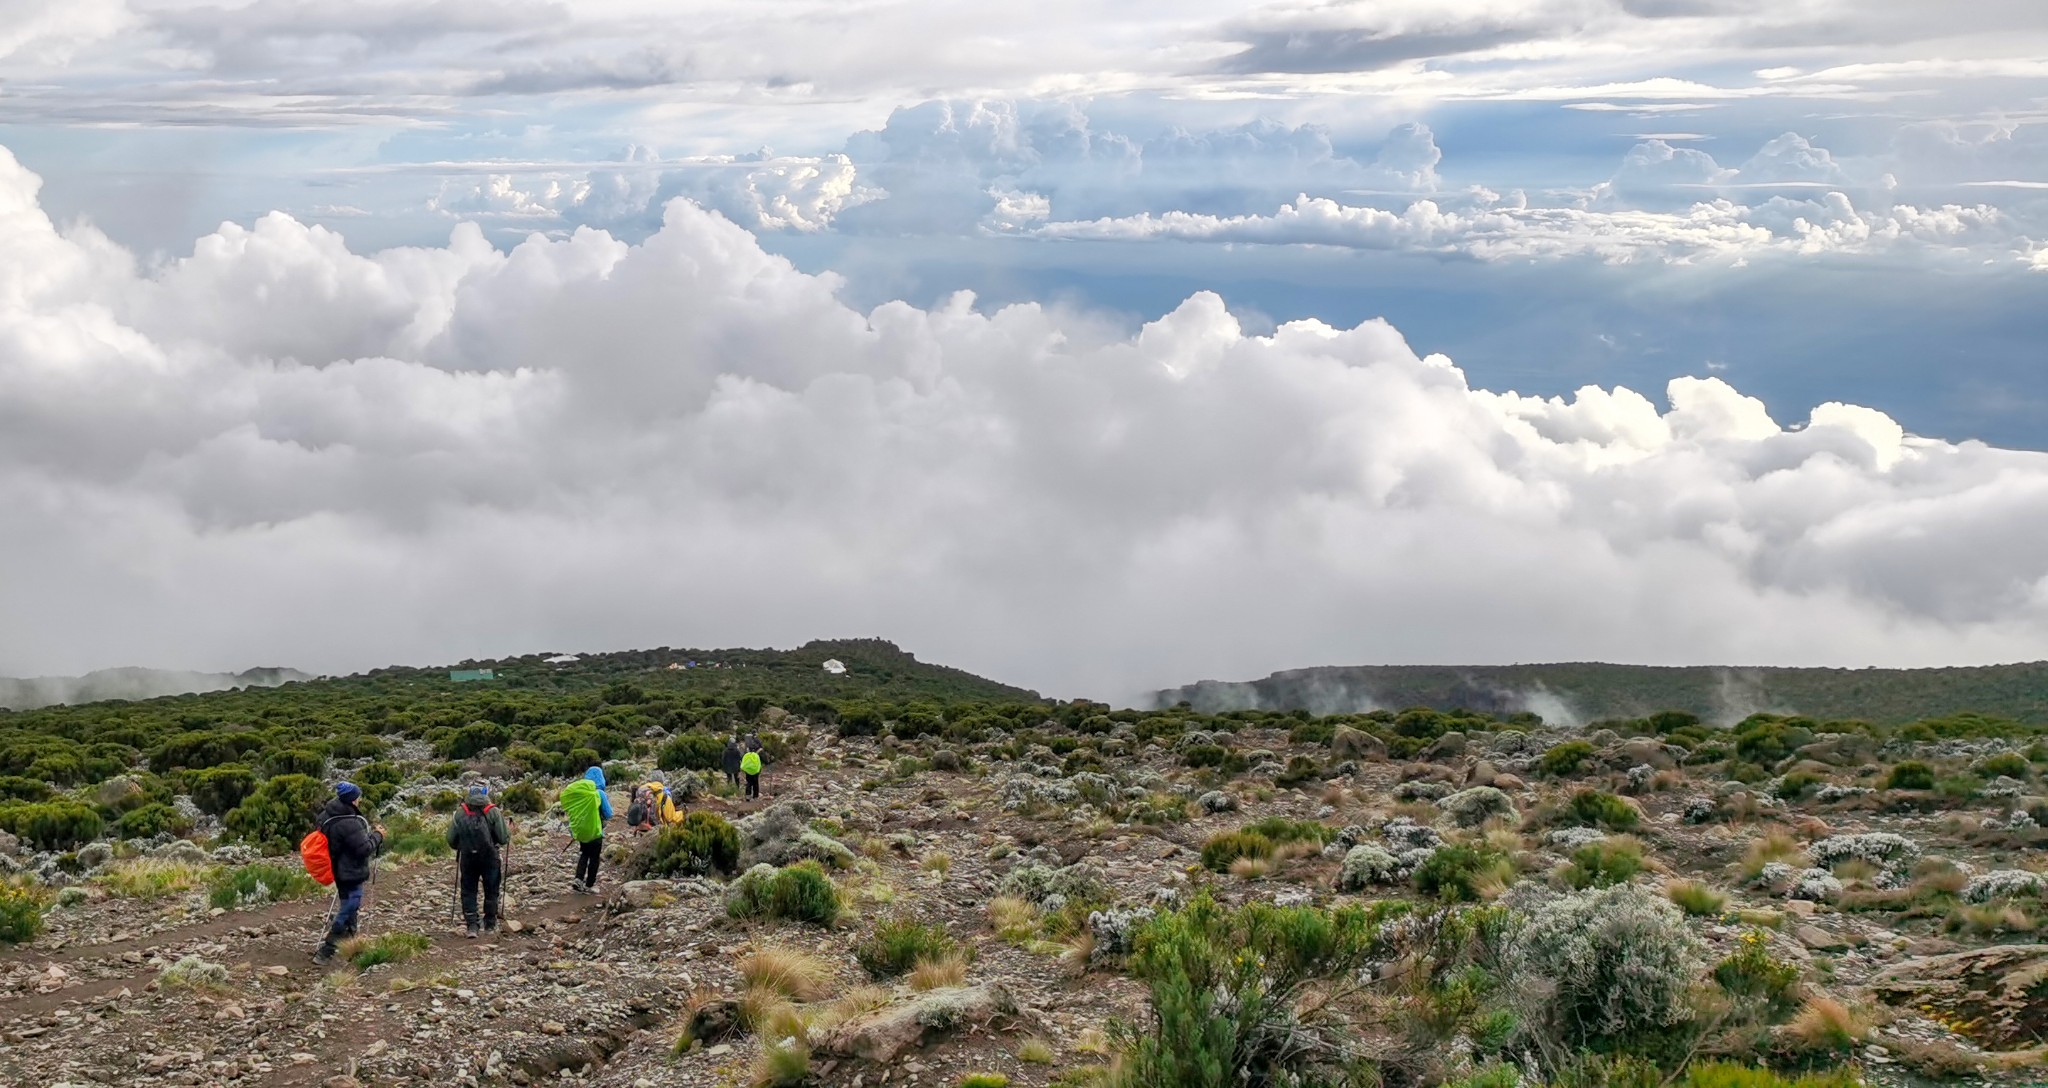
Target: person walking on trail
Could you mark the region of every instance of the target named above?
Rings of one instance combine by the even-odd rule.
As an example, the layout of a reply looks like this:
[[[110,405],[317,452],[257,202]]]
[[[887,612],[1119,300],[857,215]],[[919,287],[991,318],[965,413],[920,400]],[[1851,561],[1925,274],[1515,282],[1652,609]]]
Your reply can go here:
[[[460,902],[468,938],[477,938],[480,931],[494,934],[499,922],[503,871],[500,851],[511,843],[510,830],[502,811],[489,801],[488,787],[480,784],[473,787],[451,818],[446,835],[447,844],[456,851],[460,887]],[[482,890],[482,913],[478,909],[479,884]]]
[[[336,785],[336,797],[322,808],[316,816],[316,826],[326,838],[337,902],[337,907],[326,936],[315,955],[316,962],[324,964],[332,960],[341,940],[355,935],[363,901],[364,886],[370,878],[372,861],[382,850],[385,836],[382,825],[373,825],[360,811],[361,789],[352,783],[344,781]]]
[[[735,787],[740,785],[741,766],[743,759],[743,752],[737,733],[728,740],[722,754],[722,765],[728,785]]]
[[[563,789],[560,800],[569,821],[572,837],[579,847],[579,855],[572,887],[578,892],[587,893],[595,891],[603,847],[603,823],[612,818],[613,812],[605,792],[605,777],[601,768],[593,766],[584,775]]]
[[[760,752],[756,750],[748,750],[741,759],[741,769],[745,775],[745,799],[757,799],[760,793],[759,780],[763,766]]]

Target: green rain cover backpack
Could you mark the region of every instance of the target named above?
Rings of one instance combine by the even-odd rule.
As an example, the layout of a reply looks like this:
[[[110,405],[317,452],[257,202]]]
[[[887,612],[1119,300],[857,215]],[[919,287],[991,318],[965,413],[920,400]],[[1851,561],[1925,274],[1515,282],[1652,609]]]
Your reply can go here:
[[[579,842],[591,842],[602,835],[602,819],[599,793],[594,783],[586,778],[579,778],[563,789],[560,795],[560,801],[568,818],[572,835]]]

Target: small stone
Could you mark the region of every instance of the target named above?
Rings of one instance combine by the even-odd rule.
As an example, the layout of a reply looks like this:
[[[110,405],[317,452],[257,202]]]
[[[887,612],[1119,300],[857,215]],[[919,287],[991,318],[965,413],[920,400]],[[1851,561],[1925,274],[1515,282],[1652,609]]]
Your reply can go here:
[[[548,1021],[541,1024],[540,1029],[543,1034],[552,1035],[560,1035],[566,1033],[566,1025],[560,1022],[552,1021]]]

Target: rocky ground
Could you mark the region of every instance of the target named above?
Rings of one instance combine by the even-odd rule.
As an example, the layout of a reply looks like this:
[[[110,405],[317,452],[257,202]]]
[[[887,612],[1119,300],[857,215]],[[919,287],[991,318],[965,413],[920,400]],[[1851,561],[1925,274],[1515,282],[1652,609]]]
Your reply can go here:
[[[1253,758],[1250,772],[1224,778],[1185,766],[1185,743],[1116,745],[1105,773],[1066,770],[1055,753],[973,754],[955,771],[902,761],[936,749],[818,732],[768,776],[769,796],[751,804],[711,797],[693,803],[759,828],[769,807],[801,800],[806,826],[846,849],[835,870],[848,910],[832,927],[729,918],[720,879],[630,880],[630,858],[647,840],[616,829],[600,894],[576,894],[559,819],[526,819],[507,883],[509,925],[495,939],[465,940],[453,913],[451,859],[387,861],[370,893],[365,934],[423,934],[429,945],[409,958],[364,969],[311,963],[327,904],[316,896],[243,909],[210,909],[199,890],[145,900],[86,877],[35,939],[0,954],[0,1084],[384,1085],[573,1082],[620,1086],[749,1084],[760,1045],[752,1033],[715,1031],[743,992],[740,963],[763,949],[814,955],[830,972],[811,1004],[846,998],[859,1007],[812,1027],[811,1082],[830,1085],[954,1085],[967,1073],[1000,1073],[1020,1087],[1052,1084],[1068,1070],[1105,1061],[1104,1029],[1112,1019],[1143,1020],[1147,991],[1117,970],[1113,928],[1061,936],[1007,932],[989,908],[1019,864],[1094,874],[1114,902],[1133,909],[1207,887],[1222,901],[1332,902],[1414,894],[1396,873],[1346,879],[1361,844],[1398,859],[1407,825],[1492,843],[1512,859],[1517,879],[1553,883],[1576,847],[1610,837],[1597,830],[1548,828],[1537,815],[1571,791],[1601,784],[1628,796],[1650,887],[1692,879],[1725,902],[1695,918],[1700,935],[1721,955],[1750,935],[1857,1019],[1851,1059],[1876,1083],[2041,1083],[2039,1040],[2048,1022],[2048,946],[2031,943],[2039,886],[1972,904],[1986,875],[2023,885],[2042,859],[2023,793],[1938,802],[1865,786],[1878,761],[1820,764],[1840,792],[1782,802],[1762,787],[1695,779],[1656,741],[1595,735],[1588,764],[1573,776],[1542,775],[1536,759],[1565,734],[1451,734],[1417,760],[1390,760],[1365,736],[1291,746],[1284,731],[1240,732],[1231,742]],[[902,979],[871,982],[853,951],[881,919],[933,922],[973,952],[963,976],[919,992]],[[1208,839],[1269,815],[1318,822],[1349,837],[1229,875],[1200,864]],[[1481,785],[1497,788],[1513,809],[1472,821],[1441,802]],[[1282,787],[1274,774],[1295,754],[1315,758],[1318,774]],[[1930,882],[1950,887],[1942,909],[1915,910]],[[709,1036],[678,1052],[675,1040],[694,1017]],[[1982,753],[1952,744],[1944,758],[1967,761]]]

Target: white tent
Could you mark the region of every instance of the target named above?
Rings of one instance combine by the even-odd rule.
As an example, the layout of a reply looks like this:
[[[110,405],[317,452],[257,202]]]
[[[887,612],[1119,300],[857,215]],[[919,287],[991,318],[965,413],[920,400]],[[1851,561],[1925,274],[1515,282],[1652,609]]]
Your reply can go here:
[[[829,659],[823,663],[823,669],[827,672],[834,675],[842,675],[847,671],[846,666],[840,661],[836,659]]]

